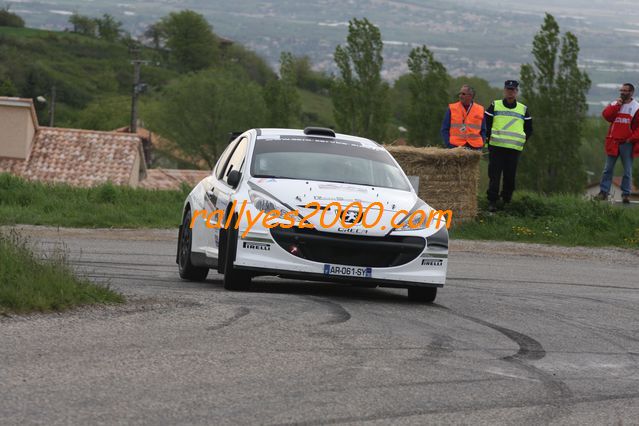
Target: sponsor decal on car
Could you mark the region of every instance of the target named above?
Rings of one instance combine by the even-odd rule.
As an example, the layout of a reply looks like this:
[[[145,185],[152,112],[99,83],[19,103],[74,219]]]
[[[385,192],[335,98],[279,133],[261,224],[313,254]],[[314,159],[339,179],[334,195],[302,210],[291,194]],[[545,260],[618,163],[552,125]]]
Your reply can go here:
[[[248,249],[257,250],[270,251],[272,245],[264,243],[248,242],[244,241],[246,242],[243,242],[243,248]]]
[[[341,233],[361,234],[368,234],[368,229],[360,228],[343,228],[341,227],[336,230]]]
[[[421,265],[424,266],[443,266],[443,261],[442,259],[432,258],[424,258],[426,259],[422,259]]]
[[[356,224],[360,222],[361,222],[362,214],[358,211],[354,209],[353,209],[346,211],[344,214],[344,222],[348,224]]]

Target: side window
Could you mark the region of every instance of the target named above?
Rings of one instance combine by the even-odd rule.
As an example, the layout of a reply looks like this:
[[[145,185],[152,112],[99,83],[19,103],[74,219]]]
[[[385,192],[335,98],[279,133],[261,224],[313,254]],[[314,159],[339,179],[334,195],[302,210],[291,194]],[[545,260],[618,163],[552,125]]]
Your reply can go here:
[[[216,165],[214,170],[214,174],[218,180],[222,179],[224,170],[225,170],[228,160],[233,151],[237,145],[237,141],[236,143],[232,143],[228,145],[221,155]]]
[[[222,178],[226,183],[228,175],[231,170],[240,170],[245,158],[248,146],[248,139],[242,138],[237,145],[226,166],[223,174]]]

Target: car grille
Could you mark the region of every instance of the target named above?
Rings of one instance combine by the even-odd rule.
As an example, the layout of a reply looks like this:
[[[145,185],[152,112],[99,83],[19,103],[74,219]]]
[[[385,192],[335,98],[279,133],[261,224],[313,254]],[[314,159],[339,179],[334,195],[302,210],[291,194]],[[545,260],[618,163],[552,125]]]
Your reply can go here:
[[[314,229],[302,229],[295,227],[288,229],[278,227],[270,229],[273,238],[284,250],[298,257],[317,262],[334,264],[375,267],[390,267],[405,264],[417,258],[423,251],[425,247],[425,238],[410,236],[386,236],[380,237],[340,234],[321,232]]]

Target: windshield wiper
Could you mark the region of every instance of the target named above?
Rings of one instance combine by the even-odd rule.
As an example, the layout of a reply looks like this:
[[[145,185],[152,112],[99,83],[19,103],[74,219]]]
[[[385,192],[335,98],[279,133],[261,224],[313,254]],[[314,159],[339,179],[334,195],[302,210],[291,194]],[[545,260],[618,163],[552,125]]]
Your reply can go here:
[[[262,174],[258,175],[254,175],[251,177],[258,178],[265,178],[282,179],[295,179],[295,178],[283,176],[269,175]]]
[[[344,181],[330,180],[321,180],[321,182],[334,183],[338,183],[350,185],[358,185],[365,186],[374,187],[375,185],[363,183],[351,182]]]

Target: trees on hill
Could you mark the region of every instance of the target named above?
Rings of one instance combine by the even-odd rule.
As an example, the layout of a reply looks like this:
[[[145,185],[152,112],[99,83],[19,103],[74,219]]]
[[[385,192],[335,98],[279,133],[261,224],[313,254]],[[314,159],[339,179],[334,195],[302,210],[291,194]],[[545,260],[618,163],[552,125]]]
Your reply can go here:
[[[568,31],[561,37],[559,26],[552,15],[546,14],[543,24],[533,40],[533,64],[524,64],[521,68],[521,78],[523,101],[530,108],[534,123],[534,133],[532,139],[527,142],[522,158],[520,172],[520,184],[530,189],[547,193],[560,192],[577,192],[582,190],[586,181],[584,168],[579,152],[587,112],[586,95],[592,83],[587,74],[578,68],[578,58],[579,48],[576,36]]]
[[[381,141],[385,139],[386,126],[391,113],[388,107],[388,96],[389,86],[381,77],[383,43],[379,29],[365,18],[361,20],[355,19],[350,20],[346,46],[337,46],[334,54],[334,58],[340,74],[335,80],[331,91],[334,107],[334,115],[339,129],[345,132]]]
[[[409,72],[398,79],[392,88],[381,78],[383,45],[380,30],[365,18],[350,20],[346,43],[335,48],[334,58],[338,73],[334,78],[312,69],[309,57],[296,57],[286,52],[281,55],[279,78],[263,59],[240,44],[220,41],[202,15],[187,10],[169,14],[146,29],[147,47],[140,51],[141,58],[160,58],[160,66],[143,66],[142,79],[150,86],[144,105],[153,107],[141,113],[152,129],[176,142],[190,159],[203,158],[213,163],[228,131],[261,126],[286,127],[312,123],[301,113],[300,100],[315,102],[314,111],[331,111],[330,101],[323,96],[330,92],[337,130],[388,143],[389,130],[407,127],[409,141],[416,145],[440,145],[439,128],[448,103],[455,101],[458,88],[466,82],[475,88],[478,102],[486,106],[493,100],[501,97],[501,90],[490,87],[486,81],[475,77],[449,77],[445,68],[425,45],[411,50],[407,61]],[[127,67],[130,59],[122,38],[121,24],[107,13],[98,19],[75,14],[69,18],[73,32],[117,43],[91,42],[71,35],[58,44],[59,36],[2,38],[4,43],[16,43],[8,48],[0,47],[0,95],[35,97],[49,92],[54,82],[58,90],[60,124],[77,124],[106,129],[125,115],[120,112],[130,92],[131,69]],[[562,34],[554,17],[548,14],[533,41],[533,62],[521,67],[522,101],[530,107],[536,132],[522,154],[519,182],[521,186],[544,192],[581,191],[585,178],[579,147],[585,135],[586,95],[591,83],[587,75],[578,68],[579,45],[576,37],[569,32]],[[99,105],[103,99],[117,99],[113,105]],[[9,12],[0,8],[0,26]]]
[[[112,42],[117,40],[119,38],[122,31],[122,24],[120,21],[116,21],[112,16],[108,14],[104,14],[102,17],[95,20],[97,26],[97,30],[99,38]]]
[[[202,70],[213,65],[218,58],[219,54],[218,40],[210,25],[202,15],[190,10],[186,10],[178,12],[173,12],[159,21],[155,27],[169,52],[172,64],[182,71],[187,72]]]
[[[408,132],[409,140],[413,145],[441,145],[439,132],[441,120],[448,103],[449,97],[448,93],[449,77],[443,64],[437,61],[431,51],[425,45],[412,49],[408,57],[410,100],[410,108],[407,115]]]
[[[176,144],[174,148],[182,153],[185,160],[196,166],[203,158],[211,168],[228,141],[229,131],[242,131],[254,127],[265,127],[267,113],[260,86],[245,77],[241,69],[235,68],[227,69],[207,70],[185,76],[169,84],[156,101],[143,115],[150,128]]]
[[[18,15],[14,13],[10,12],[10,6],[8,5],[3,8],[0,8],[0,26],[15,27],[20,28],[24,27],[25,23],[23,19]]]
[[[313,70],[310,58],[307,56],[293,57],[293,67],[298,88],[307,90],[314,93],[323,94],[329,94],[332,82],[331,77],[324,72]]]
[[[334,116],[340,130],[384,142],[389,129],[390,113],[392,104],[395,123],[408,127],[409,140],[415,145],[439,145],[439,130],[441,121],[449,99],[449,77],[444,66],[438,61],[425,45],[411,50],[408,60],[409,74],[398,78],[391,92],[387,83],[381,79],[381,69],[383,64],[382,51],[383,46],[380,30],[366,19],[360,20],[354,19],[349,22],[349,30],[346,46],[337,46],[334,57],[340,75],[335,79],[331,92],[334,105]]]
[[[97,32],[97,25],[96,20],[87,16],[81,15],[75,13],[69,17],[69,22],[72,26],[72,32],[82,35],[86,36],[95,37]]]
[[[122,27],[122,23],[109,14],[103,14],[102,18],[93,18],[75,13],[70,16],[68,21],[72,26],[72,32],[85,36],[96,37],[111,42],[119,40],[123,32]]]
[[[276,127],[281,127],[286,128],[298,123],[300,117],[301,109],[300,100],[297,91],[297,76],[294,68],[295,64],[293,56],[290,52],[282,52],[280,59],[280,74],[279,79],[273,79],[264,87],[264,97],[269,113],[269,125]]]

